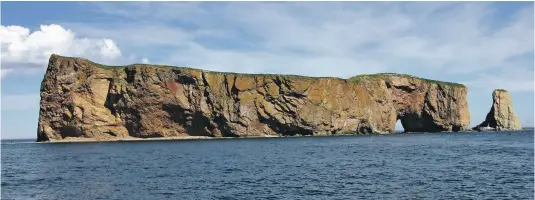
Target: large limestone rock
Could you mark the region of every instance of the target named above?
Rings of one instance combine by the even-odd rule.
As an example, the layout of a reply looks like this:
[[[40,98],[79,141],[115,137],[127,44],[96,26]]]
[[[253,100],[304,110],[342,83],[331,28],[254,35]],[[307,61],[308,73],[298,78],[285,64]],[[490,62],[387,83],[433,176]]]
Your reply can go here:
[[[489,113],[487,115],[485,120],[481,124],[476,127],[476,129],[483,129],[489,127],[495,130],[522,130],[521,124],[513,110],[510,94],[505,90],[499,89],[494,90],[492,95],[493,99],[493,103]]]
[[[467,88],[463,85],[423,79],[407,75],[389,74],[359,75],[349,79],[304,77],[291,75],[257,75],[213,72],[188,68],[137,64],[119,67],[104,66],[82,58],[70,58],[52,55],[41,88],[40,115],[38,125],[38,141],[49,141],[76,138],[86,138],[103,140],[130,137],[142,138],[196,136],[221,137],[356,134],[384,134],[393,132],[397,120],[401,120],[405,130],[411,132],[462,131],[469,125],[469,114],[467,100]]]

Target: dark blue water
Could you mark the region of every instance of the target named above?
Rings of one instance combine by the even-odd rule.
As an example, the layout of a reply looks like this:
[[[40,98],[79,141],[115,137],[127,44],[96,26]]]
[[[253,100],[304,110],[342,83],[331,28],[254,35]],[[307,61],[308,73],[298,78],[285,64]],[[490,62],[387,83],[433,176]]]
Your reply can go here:
[[[45,144],[12,144],[4,141],[1,147],[2,160],[1,199],[533,199],[533,131],[515,132],[426,134],[405,134],[378,136],[355,136],[210,140],[97,143]]]

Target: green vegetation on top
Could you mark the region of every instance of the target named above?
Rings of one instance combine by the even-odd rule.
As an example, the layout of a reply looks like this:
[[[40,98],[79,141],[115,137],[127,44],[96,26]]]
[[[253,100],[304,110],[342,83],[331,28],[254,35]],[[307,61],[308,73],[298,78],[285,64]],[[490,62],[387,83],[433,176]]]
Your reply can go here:
[[[83,60],[98,67],[105,69],[111,69],[109,70],[118,69],[122,69],[128,66],[130,65],[124,66],[114,66],[106,65],[98,63],[96,63],[92,61],[85,58],[77,57],[73,57],[63,56],[55,54],[52,54],[51,57],[57,57],[69,59],[79,60]]]
[[[230,75],[248,77],[262,76],[263,77],[273,77],[282,76],[297,79],[311,79],[315,80],[325,78],[335,78],[340,79],[336,77],[312,77],[297,75],[287,74],[289,75],[281,74],[253,74],[243,73],[225,72],[211,71],[203,70],[195,68],[187,67],[182,67],[166,65],[146,64],[133,64],[122,66],[113,66],[96,63],[86,59],[83,59],[94,65],[103,69],[113,70],[116,69],[124,69],[125,67],[132,66],[143,66],[161,68],[174,68],[191,71],[205,71],[209,73],[226,75]],[[84,58],[79,58],[82,59]]]
[[[284,77],[294,79],[303,79],[310,80],[329,79],[327,78],[336,79],[340,79],[336,77],[313,77],[297,75],[289,74],[256,74],[242,73],[226,72],[208,71],[209,73],[227,75],[231,75],[239,77],[273,77],[271,78],[278,77]]]
[[[238,76],[251,77],[259,76],[266,77],[276,77],[280,76],[295,79],[305,79],[309,80],[328,79],[342,79],[335,77],[313,77],[297,75],[287,74],[254,74],[240,73],[226,72],[210,71],[187,67],[180,67],[167,65],[139,64],[134,64],[122,66],[113,66],[96,63],[84,58],[74,58],[75,59],[81,59],[85,60],[94,65],[104,69],[115,70],[119,69],[123,69],[129,66],[142,66],[162,68],[176,68],[189,71],[205,71],[209,73]],[[379,78],[386,78],[389,76],[394,76],[419,79],[427,82],[431,84],[438,84],[445,85],[463,87],[467,87],[462,84],[457,83],[434,80],[422,78],[406,74],[388,73],[378,73],[376,74],[363,74],[351,77],[346,80],[350,82],[358,83],[364,80],[371,80]],[[495,89],[502,92],[506,90],[500,89]],[[70,57],[60,56],[65,58],[72,58],[74,57]],[[60,55],[51,55],[54,56],[58,56]]]
[[[422,80],[427,82],[431,84],[439,84],[452,86],[465,87],[463,84],[434,80],[422,78],[406,74],[388,73],[379,73],[375,74],[363,74],[351,77],[347,80],[350,82],[360,82],[364,80],[376,79],[379,78],[379,79],[386,78],[389,76],[395,76],[407,78],[413,78]]]
[[[96,66],[100,67],[100,68],[112,70],[117,69],[124,69],[124,68],[129,66],[130,65],[124,66],[115,66],[105,65],[97,63],[96,63],[89,61],[90,62]]]

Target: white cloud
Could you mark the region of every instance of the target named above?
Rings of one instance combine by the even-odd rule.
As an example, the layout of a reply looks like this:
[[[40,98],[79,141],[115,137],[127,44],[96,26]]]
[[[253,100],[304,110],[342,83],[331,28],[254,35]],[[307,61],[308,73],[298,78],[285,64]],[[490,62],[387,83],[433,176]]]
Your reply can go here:
[[[44,69],[49,58],[52,53],[68,56],[84,57],[98,61],[109,61],[121,57],[121,52],[114,41],[110,39],[90,38],[78,38],[75,33],[70,30],[66,29],[59,25],[52,24],[50,25],[41,25],[39,30],[32,32],[27,28],[19,26],[0,26],[0,34],[2,49],[1,48],[2,64],[2,70],[9,73],[18,71],[21,72],[35,68],[39,68]],[[3,78],[7,73],[2,73]]]
[[[0,69],[0,73],[1,71],[0,76],[1,74],[0,79],[6,76],[8,76],[6,75],[13,71],[13,69]]]
[[[39,109],[40,94],[11,94],[5,95],[3,94],[1,98],[1,105],[0,110],[3,111],[12,111],[31,110],[38,111]]]
[[[142,63],[147,64],[149,63],[149,60],[147,58],[143,58],[142,61]]]
[[[288,73],[304,75],[349,77],[360,73],[391,72],[408,73],[421,76],[430,76],[438,73],[447,75],[482,73],[487,71],[523,65],[516,57],[533,54],[533,7],[525,7],[507,17],[497,13],[497,6],[484,2],[467,3],[461,2],[416,2],[410,3],[388,2],[294,2],[290,3],[268,2],[214,2],[210,3],[188,2],[160,2],[108,3],[88,3],[89,7],[97,5],[95,14],[104,19],[108,16],[107,24],[93,24],[69,22],[59,23],[85,37],[78,38],[65,34],[64,38],[74,38],[78,50],[68,51],[98,61],[109,63],[105,55],[121,55],[116,43],[121,44],[121,48],[137,54],[151,54],[151,63],[156,63],[195,67],[212,70],[254,73]],[[10,40],[20,40],[34,34],[19,26]],[[143,62],[142,56],[126,60],[130,62]],[[127,18],[126,22],[118,17]]]
[[[121,55],[121,53],[119,49],[116,45],[114,41],[109,39],[104,39],[103,41],[103,45],[101,45],[100,50],[101,55],[107,58],[112,59],[116,57]]]
[[[224,71],[263,73],[290,73],[317,76],[335,76],[346,77],[361,73],[369,73],[385,71],[408,73],[424,76],[437,73],[448,74],[468,74],[508,67],[516,67],[523,63],[511,59],[519,56],[533,54],[533,7],[524,7],[506,19],[497,11],[498,7],[487,2],[465,3],[451,2],[447,3],[425,2],[402,3],[396,2],[307,2],[294,2],[290,3],[268,2],[197,3],[185,2],[159,3],[121,3],[117,4],[109,3],[97,3],[99,13],[111,18],[124,17],[135,20],[136,24],[121,23],[116,25],[98,26],[83,24],[70,24],[75,29],[94,36],[109,36],[130,47],[146,48],[150,45],[154,48],[174,46],[163,50],[157,62]]]
[[[510,92],[534,92],[534,73],[533,69],[517,68],[505,68],[497,71],[499,73],[491,74],[487,73],[481,74],[475,76],[474,80],[466,83],[467,86],[473,87],[479,89],[483,89],[489,91],[496,89],[504,89]]]

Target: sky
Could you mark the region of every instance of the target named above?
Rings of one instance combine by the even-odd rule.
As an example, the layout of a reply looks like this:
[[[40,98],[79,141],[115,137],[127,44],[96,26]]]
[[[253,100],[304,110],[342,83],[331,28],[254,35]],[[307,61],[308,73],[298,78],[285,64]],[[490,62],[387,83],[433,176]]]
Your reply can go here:
[[[164,64],[230,72],[292,74],[308,76],[329,76],[345,78],[360,74],[387,72],[410,74],[421,77],[465,84],[468,88],[468,100],[472,126],[481,123],[490,109],[492,102],[491,92],[498,87],[510,91],[514,108],[523,126],[533,126],[534,118],[534,35],[534,15],[533,2],[1,2],[1,139],[36,138],[41,83],[46,69],[49,56],[54,53],[66,56],[84,57],[97,62],[112,65],[139,63]]]

